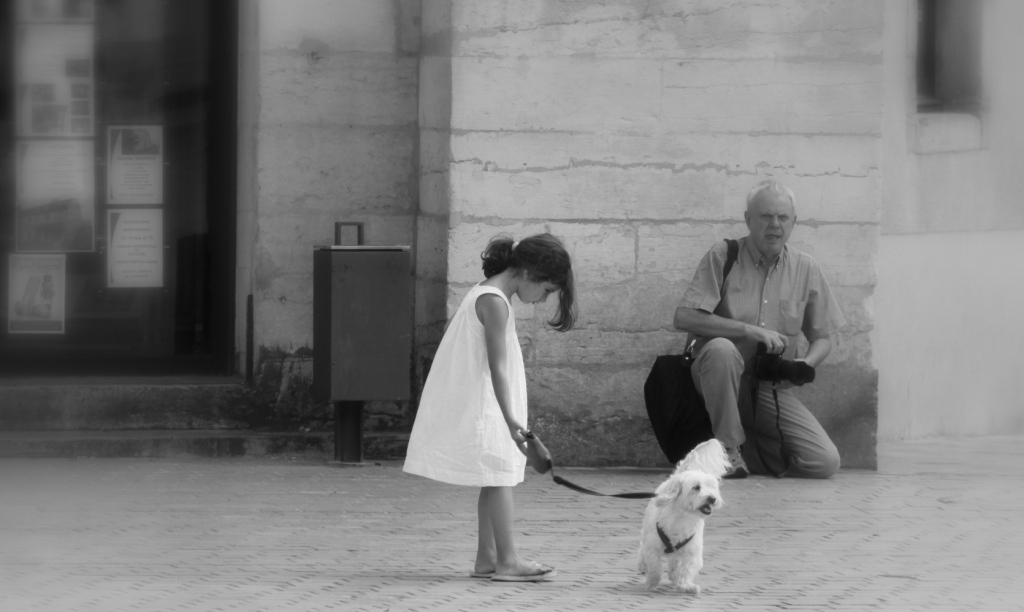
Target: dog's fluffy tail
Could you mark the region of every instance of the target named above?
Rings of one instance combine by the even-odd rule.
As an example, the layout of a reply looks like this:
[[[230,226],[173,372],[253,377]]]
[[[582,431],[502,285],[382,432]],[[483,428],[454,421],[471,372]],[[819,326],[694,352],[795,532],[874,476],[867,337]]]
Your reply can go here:
[[[693,470],[711,474],[720,478],[726,473],[730,466],[727,453],[723,445],[716,439],[711,439],[698,445],[692,450],[677,464],[676,473]]]

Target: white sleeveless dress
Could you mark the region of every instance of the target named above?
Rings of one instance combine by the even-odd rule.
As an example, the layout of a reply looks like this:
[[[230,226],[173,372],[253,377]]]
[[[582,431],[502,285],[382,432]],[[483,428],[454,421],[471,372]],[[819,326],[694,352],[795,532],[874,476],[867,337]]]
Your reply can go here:
[[[526,460],[511,437],[494,392],[487,356],[484,328],[477,315],[475,305],[478,298],[487,292],[498,295],[507,303],[509,314],[505,334],[511,410],[518,422],[527,428],[527,399],[524,363],[516,332],[514,310],[502,290],[477,284],[467,295],[453,317],[437,351],[425,384],[409,442],[404,471],[451,484],[471,486],[514,486],[524,480]]]

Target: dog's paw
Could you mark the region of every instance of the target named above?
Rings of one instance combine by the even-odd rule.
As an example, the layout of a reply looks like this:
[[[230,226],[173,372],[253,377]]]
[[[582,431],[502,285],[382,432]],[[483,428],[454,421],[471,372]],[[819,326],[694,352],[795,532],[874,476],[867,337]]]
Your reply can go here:
[[[685,594],[699,595],[700,591],[700,587],[692,582],[688,582],[677,586],[678,591]]]

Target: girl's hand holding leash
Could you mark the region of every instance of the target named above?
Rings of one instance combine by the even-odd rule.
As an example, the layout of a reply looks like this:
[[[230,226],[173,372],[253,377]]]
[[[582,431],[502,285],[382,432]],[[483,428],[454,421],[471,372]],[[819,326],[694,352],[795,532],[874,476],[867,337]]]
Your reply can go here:
[[[526,441],[526,437],[522,434],[527,429],[513,419],[510,419],[507,423],[512,438],[516,443],[518,445],[523,445]]]

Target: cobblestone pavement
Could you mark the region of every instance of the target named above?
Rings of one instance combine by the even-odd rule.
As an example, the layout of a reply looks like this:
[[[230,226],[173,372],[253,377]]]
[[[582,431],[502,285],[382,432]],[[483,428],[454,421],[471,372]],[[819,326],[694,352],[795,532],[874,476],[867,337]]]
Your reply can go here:
[[[559,576],[546,584],[500,584],[468,577],[475,550],[476,490],[445,485],[402,474],[399,463],[350,467],[289,459],[233,460],[0,460],[0,609],[4,612],[141,611],[486,610],[1024,610],[1024,436],[881,444],[878,472],[844,471],[826,482],[757,478],[723,483],[726,506],[708,520],[704,569],[696,580],[705,590],[697,597],[662,590],[646,593],[633,567],[644,501],[581,496],[533,473],[516,490],[518,547],[524,555],[558,567]],[[667,471],[563,470],[569,479],[607,491],[650,490],[666,476]]]

